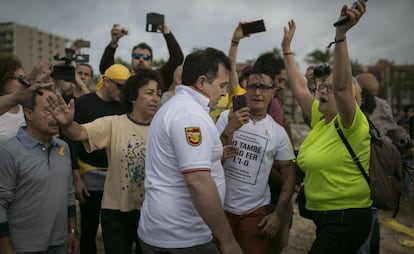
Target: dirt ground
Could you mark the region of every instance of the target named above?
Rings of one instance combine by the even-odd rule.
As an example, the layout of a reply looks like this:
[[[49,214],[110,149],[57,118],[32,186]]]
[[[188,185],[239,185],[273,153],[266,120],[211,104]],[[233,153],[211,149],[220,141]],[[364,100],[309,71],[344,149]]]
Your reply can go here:
[[[292,227],[290,233],[289,243],[284,252],[286,254],[302,254],[307,253],[314,239],[314,230],[315,228],[312,221],[303,218],[298,214],[296,203],[295,206],[295,214],[294,214]],[[380,254],[414,254],[414,247],[409,248],[401,245],[398,241],[400,239],[414,240],[414,239],[402,233],[396,232],[382,225],[381,226],[380,231],[381,233]],[[396,219],[400,223],[414,229],[414,183],[411,183],[410,192],[404,196],[401,201],[401,207]],[[98,235],[98,253],[102,254],[104,253],[101,235]],[[389,218],[393,215],[391,212],[381,211],[379,213],[379,218]]]

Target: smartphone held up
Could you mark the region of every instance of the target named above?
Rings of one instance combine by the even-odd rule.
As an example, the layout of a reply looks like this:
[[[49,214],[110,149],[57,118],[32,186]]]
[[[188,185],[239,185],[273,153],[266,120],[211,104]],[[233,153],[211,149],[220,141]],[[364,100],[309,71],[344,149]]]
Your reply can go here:
[[[350,18],[349,15],[346,14],[346,15],[340,17],[334,24],[335,27],[343,25],[349,22]],[[354,3],[351,8],[356,9],[358,9],[357,2],[354,2]],[[361,3],[365,3],[369,0],[356,0]]]
[[[241,26],[243,33],[245,36],[250,34],[262,32],[266,31],[266,30],[263,18],[262,20],[252,21],[254,22],[243,23]]]
[[[146,20],[146,31],[149,32],[153,32],[157,33],[157,32],[161,33],[163,32],[164,20],[164,16],[163,14],[153,13],[147,13]]]

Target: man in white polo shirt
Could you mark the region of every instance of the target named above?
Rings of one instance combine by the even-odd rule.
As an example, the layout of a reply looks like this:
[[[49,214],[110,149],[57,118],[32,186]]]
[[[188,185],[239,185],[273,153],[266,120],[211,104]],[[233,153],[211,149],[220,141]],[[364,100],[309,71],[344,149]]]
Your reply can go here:
[[[138,229],[139,236],[143,253],[164,253],[169,250],[179,253],[219,253],[218,247],[222,253],[243,253],[233,236],[222,207],[225,189],[224,174],[221,162],[223,147],[214,124],[208,114],[210,105],[216,105],[220,97],[225,95],[229,80],[230,62],[223,52],[212,48],[198,50],[188,55],[184,63],[182,77],[182,84],[176,87],[175,94],[156,114],[151,124],[148,136],[145,166],[146,174],[145,183],[146,195],[141,211],[141,217]],[[217,246],[212,242],[213,234],[216,240]]]

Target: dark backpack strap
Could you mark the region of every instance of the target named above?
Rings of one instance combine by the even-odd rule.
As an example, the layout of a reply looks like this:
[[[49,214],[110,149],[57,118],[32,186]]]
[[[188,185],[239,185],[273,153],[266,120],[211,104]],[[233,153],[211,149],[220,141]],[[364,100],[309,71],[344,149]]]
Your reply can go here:
[[[368,117],[366,114],[366,118],[368,121],[370,129],[371,132],[371,130],[375,131],[375,137],[379,137],[378,138],[382,136],[381,132],[380,132],[374,124]]]
[[[336,130],[340,137],[342,141],[345,145],[351,156],[353,160],[358,167],[368,184],[372,183],[369,177],[365,171],[362,165],[359,160],[358,156],[357,156],[348,142],[342,131],[339,127],[339,125],[337,119],[334,120],[334,125],[336,129]]]

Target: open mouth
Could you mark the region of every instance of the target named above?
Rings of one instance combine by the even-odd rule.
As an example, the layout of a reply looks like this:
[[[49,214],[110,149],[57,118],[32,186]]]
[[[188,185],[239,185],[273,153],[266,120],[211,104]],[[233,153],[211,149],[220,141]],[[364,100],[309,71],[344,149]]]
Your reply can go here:
[[[320,103],[326,103],[328,101],[324,98],[320,98]]]
[[[154,105],[148,105],[148,108],[155,110],[159,109],[158,108],[158,106]]]

